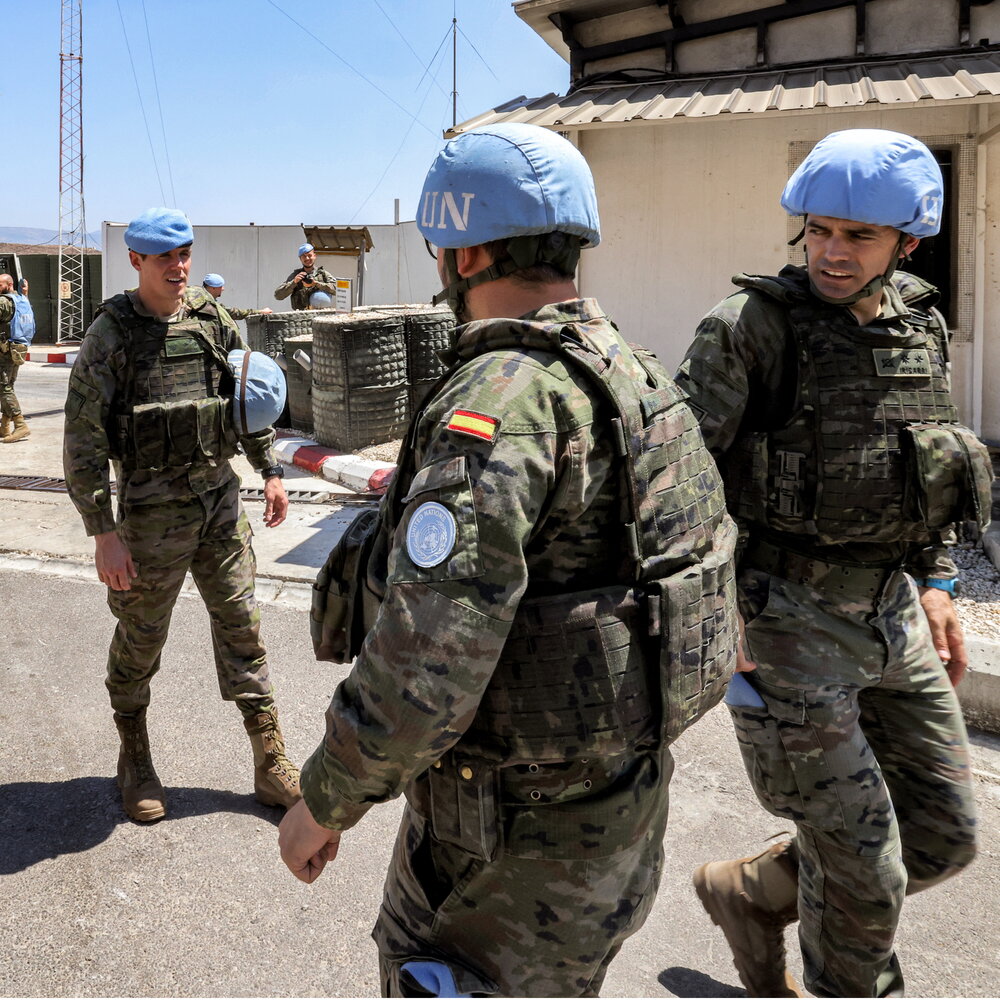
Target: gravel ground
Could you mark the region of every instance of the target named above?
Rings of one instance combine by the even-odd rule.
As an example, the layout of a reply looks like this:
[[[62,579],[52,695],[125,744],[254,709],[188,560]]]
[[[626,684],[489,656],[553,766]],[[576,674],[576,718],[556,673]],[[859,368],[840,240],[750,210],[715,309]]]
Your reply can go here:
[[[381,444],[372,445],[366,448],[358,450],[356,454],[360,457],[371,461],[395,463],[403,439],[399,439]]]
[[[953,557],[960,571],[962,584],[962,596],[956,600],[956,609],[964,630],[994,641],[1000,641],[1000,575],[978,542],[962,542],[952,550]]]

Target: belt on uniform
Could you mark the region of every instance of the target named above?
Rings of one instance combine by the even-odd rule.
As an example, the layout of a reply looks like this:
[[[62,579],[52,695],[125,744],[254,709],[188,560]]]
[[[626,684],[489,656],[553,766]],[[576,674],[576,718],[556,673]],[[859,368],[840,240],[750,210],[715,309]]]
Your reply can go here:
[[[755,540],[750,543],[741,560],[742,568],[754,568],[797,584],[811,586],[836,595],[857,598],[873,598],[877,596],[889,575],[896,567],[872,567],[840,564],[821,560],[786,549],[761,540]]]

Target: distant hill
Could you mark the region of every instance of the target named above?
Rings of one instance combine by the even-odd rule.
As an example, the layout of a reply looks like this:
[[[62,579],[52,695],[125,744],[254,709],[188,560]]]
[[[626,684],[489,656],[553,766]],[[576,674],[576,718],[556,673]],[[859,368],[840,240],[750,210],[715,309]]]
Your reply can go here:
[[[0,243],[39,245],[50,245],[58,242],[58,232],[54,230],[28,227],[0,227]],[[97,249],[101,248],[101,233],[87,233],[88,241],[87,245]]]

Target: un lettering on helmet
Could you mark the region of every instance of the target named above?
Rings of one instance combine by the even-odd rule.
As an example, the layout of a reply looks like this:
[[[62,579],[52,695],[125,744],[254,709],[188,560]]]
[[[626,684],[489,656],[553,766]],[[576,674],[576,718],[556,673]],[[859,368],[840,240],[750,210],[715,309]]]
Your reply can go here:
[[[910,135],[883,129],[851,129],[831,133],[819,141],[789,179],[782,194],[781,205],[791,215],[816,215],[891,227],[919,238],[936,235],[940,231],[943,201],[943,178],[935,157],[925,144]]]
[[[432,244],[447,249],[479,245],[502,239],[560,231],[579,236],[585,246],[595,246],[601,239],[595,187],[591,171],[582,154],[567,140],[548,129],[520,123],[482,127],[462,134],[446,143],[432,164],[422,190],[416,215],[420,234]]]

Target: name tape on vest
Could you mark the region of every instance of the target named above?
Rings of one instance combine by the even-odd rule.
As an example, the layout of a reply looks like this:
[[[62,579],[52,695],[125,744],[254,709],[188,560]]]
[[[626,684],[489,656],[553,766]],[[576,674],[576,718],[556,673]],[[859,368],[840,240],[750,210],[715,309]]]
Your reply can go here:
[[[873,352],[876,366],[876,372],[879,376],[893,377],[932,376],[929,351],[920,349],[916,350],[901,349],[875,348]]]

